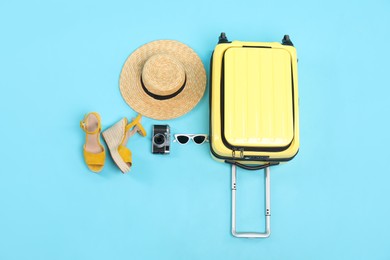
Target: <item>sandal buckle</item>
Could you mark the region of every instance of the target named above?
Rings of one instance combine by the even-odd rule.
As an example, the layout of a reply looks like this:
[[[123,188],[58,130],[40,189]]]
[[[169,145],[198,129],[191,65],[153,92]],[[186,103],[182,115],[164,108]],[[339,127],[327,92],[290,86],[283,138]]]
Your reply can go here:
[[[84,130],[86,130],[86,125],[85,121],[80,121],[80,127]]]

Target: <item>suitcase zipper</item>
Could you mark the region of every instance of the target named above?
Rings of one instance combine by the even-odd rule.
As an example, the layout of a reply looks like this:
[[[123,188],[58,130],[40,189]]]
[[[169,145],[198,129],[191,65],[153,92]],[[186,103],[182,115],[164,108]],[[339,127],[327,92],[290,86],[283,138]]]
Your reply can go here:
[[[236,147],[232,148],[232,158],[235,159],[236,157],[236,151],[240,153],[239,156],[240,159],[244,158],[244,148],[234,148]]]

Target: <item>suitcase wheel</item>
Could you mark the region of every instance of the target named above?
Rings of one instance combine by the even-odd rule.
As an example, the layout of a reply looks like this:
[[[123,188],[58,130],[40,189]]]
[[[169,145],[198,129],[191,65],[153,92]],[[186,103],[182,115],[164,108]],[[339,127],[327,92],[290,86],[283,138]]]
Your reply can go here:
[[[291,40],[290,39],[289,35],[284,35],[283,39],[282,40],[282,45],[294,46]]]
[[[223,32],[222,31],[219,37],[218,44],[223,43],[229,43],[228,39],[227,38],[225,33]]]

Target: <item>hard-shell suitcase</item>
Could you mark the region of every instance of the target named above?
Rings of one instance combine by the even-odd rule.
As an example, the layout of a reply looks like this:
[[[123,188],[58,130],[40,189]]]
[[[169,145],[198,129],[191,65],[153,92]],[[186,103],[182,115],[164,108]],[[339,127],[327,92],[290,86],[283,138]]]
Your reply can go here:
[[[296,51],[288,35],[283,36],[282,44],[274,42],[252,42],[228,41],[225,34],[221,33],[218,44],[213,52],[211,60],[210,83],[210,143],[211,153],[214,159],[231,164],[232,168],[232,234],[237,237],[268,237],[270,233],[270,174],[269,167],[290,160],[297,154],[299,147],[298,81],[297,76],[297,58]],[[249,170],[265,169],[265,211],[266,229],[264,233],[252,232],[237,232],[235,227],[236,189],[236,166]]]

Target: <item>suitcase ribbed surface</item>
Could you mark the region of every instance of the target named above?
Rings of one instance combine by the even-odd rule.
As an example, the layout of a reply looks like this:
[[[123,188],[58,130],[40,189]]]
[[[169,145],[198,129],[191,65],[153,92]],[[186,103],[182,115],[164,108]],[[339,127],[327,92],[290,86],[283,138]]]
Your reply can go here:
[[[224,130],[226,140],[232,145],[240,147],[244,146],[248,147],[283,147],[289,145],[294,137],[293,108],[293,98],[291,64],[290,56],[288,52],[282,49],[260,48],[247,48],[231,48],[226,51],[224,62]]]

